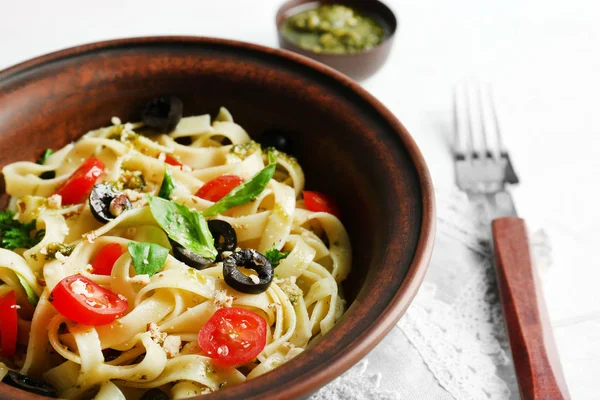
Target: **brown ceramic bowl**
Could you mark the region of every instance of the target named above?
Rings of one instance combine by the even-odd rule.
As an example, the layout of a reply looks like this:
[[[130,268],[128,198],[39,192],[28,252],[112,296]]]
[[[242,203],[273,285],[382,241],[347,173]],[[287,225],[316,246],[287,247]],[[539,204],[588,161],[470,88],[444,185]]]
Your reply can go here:
[[[397,20],[391,9],[379,0],[291,0],[284,3],[279,9],[276,15],[276,25],[280,47],[309,57],[330,66],[356,80],[360,81],[368,78],[380,69],[387,59],[392,48],[393,41],[397,26]],[[318,53],[304,49],[288,39],[281,33],[281,28],[286,19],[293,15],[311,8],[315,8],[320,4],[342,4],[353,8],[373,18],[383,26],[385,33],[385,39],[381,44],[371,49],[356,53],[348,54],[336,54]]]
[[[138,120],[141,106],[149,99],[160,94],[175,94],[183,100],[184,114],[215,113],[222,104],[231,111],[235,119],[254,136],[270,128],[284,129],[293,136],[296,154],[306,173],[307,188],[321,190],[332,195],[340,204],[353,246],[354,259],[352,273],[343,284],[349,308],[339,323],[313,347],[290,362],[261,377],[201,399],[291,399],[306,396],[339,375],[366,355],[396,323],[414,297],[424,276],[434,241],[434,199],[430,177],[421,154],[408,132],[387,109],[352,80],[323,65],[289,52],[243,43],[217,39],[190,37],[157,37],[119,40],[84,45],[43,56],[0,72],[0,167],[19,160],[35,160],[46,147],[57,149],[76,139],[88,130],[107,125],[114,114],[124,120]],[[34,399],[38,397],[0,383],[0,399]],[[5,194],[0,196],[0,204],[7,202]]]

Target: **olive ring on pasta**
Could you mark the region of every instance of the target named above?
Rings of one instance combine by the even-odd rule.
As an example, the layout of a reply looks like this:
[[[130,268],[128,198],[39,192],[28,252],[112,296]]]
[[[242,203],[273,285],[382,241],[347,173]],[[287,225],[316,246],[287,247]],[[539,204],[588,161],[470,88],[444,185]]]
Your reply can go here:
[[[258,294],[267,290],[273,279],[274,268],[268,259],[258,251],[250,249],[244,249],[232,254],[223,261],[223,274],[225,282],[234,289],[240,292],[251,294]],[[258,276],[254,275],[248,276],[241,272],[237,267],[243,267],[254,270]]]
[[[178,243],[170,239],[169,240],[172,247],[174,257],[178,260],[193,268],[200,270],[205,268],[209,266],[212,262],[210,259],[203,257],[186,248],[182,246]]]
[[[44,382],[38,380],[16,372],[9,370],[2,381],[6,384],[29,392],[48,397],[52,398],[56,398],[58,393],[56,389],[50,385]]]
[[[219,261],[223,258],[222,253],[227,251],[232,252],[237,248],[237,236],[233,227],[226,221],[214,219],[207,222],[210,231],[213,237],[215,246],[218,253],[215,261]]]
[[[111,220],[117,217],[125,211],[132,208],[131,202],[125,194],[117,191],[111,184],[102,183],[94,185],[94,186],[89,196],[89,203],[91,212],[96,220],[102,223],[107,223]]]

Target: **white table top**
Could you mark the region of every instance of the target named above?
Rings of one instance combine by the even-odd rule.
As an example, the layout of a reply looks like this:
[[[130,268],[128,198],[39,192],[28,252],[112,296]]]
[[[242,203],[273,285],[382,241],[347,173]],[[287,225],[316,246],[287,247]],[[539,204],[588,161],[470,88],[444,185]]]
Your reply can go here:
[[[506,141],[522,183],[514,192],[518,209],[532,229],[543,228],[552,238],[553,265],[544,275],[544,288],[563,366],[573,399],[596,399],[600,390],[600,304],[596,295],[600,274],[600,262],[592,256],[592,249],[600,235],[600,221],[598,207],[600,160],[600,119],[595,117],[599,110],[600,72],[600,7],[595,0],[567,1],[504,0],[499,2],[422,0],[387,0],[401,21],[395,46],[388,62],[379,73],[364,83],[365,87],[391,109],[410,131],[423,151],[436,185],[450,186],[454,178],[448,146],[451,126],[451,90],[456,81],[476,77],[492,84]],[[274,17],[280,0],[195,0],[150,1],[146,0],[106,0],[99,2],[83,2],[72,0],[36,1],[6,2],[2,6],[0,69],[54,50],[88,42],[113,38],[149,35],[201,35],[236,39],[277,47]]]

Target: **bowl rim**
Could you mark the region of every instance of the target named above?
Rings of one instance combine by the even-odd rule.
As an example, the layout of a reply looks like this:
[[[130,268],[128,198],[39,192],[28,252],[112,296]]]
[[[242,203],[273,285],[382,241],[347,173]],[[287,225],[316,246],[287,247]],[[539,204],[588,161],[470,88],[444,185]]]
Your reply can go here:
[[[196,36],[143,36],[108,40],[79,45],[56,51],[27,60],[0,71],[0,81],[8,80],[12,77],[42,66],[66,59],[101,50],[157,44],[213,45],[224,46],[257,52],[294,62],[321,74],[355,93],[377,112],[392,129],[404,146],[417,174],[420,186],[422,210],[422,220],[417,247],[405,277],[398,290],[386,306],[384,310],[372,324],[364,328],[352,347],[330,359],[327,367],[311,373],[301,381],[295,380],[287,383],[285,393],[281,391],[269,393],[271,399],[289,399],[308,395],[340,375],[363,358],[369,351],[373,349],[396,324],[414,298],[424,278],[431,256],[435,239],[436,219],[434,190],[430,174],[422,154],[413,138],[399,120],[377,99],[355,81],[330,67],[291,51],[234,40]],[[261,378],[244,383],[259,388]],[[220,391],[206,397],[202,396],[197,398],[213,399]],[[260,388],[260,393],[267,393],[270,388]],[[31,398],[41,398],[33,394]],[[251,398],[261,399],[260,395]],[[271,375],[275,370],[266,374]]]
[[[306,2],[290,7],[292,3],[299,0],[286,0],[279,7],[275,15],[275,27],[279,38],[285,42],[288,47],[296,52],[301,51],[301,54],[305,53],[317,56],[340,59],[348,58],[365,55],[369,55],[383,46],[392,42],[400,26],[400,21],[392,9],[385,2],[378,0],[369,0],[388,11],[392,18],[393,28],[389,34],[384,36],[384,40],[375,46],[367,49],[352,53],[316,52],[302,47],[291,40],[282,32],[281,27],[287,18],[286,15],[287,11],[301,6],[305,4],[316,3],[316,4],[325,3],[339,4],[349,6],[362,3],[360,1],[344,0],[335,0],[328,2],[321,0],[307,0]]]

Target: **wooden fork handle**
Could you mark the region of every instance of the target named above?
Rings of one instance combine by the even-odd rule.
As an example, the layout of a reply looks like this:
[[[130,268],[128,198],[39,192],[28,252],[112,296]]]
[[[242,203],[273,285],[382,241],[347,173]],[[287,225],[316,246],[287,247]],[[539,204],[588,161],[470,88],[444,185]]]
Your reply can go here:
[[[516,217],[503,217],[493,221],[492,229],[499,283],[505,318],[518,382],[522,399],[527,400],[537,399],[541,400],[570,399],[560,364],[553,335],[542,293],[541,284],[532,264],[524,220]]]

